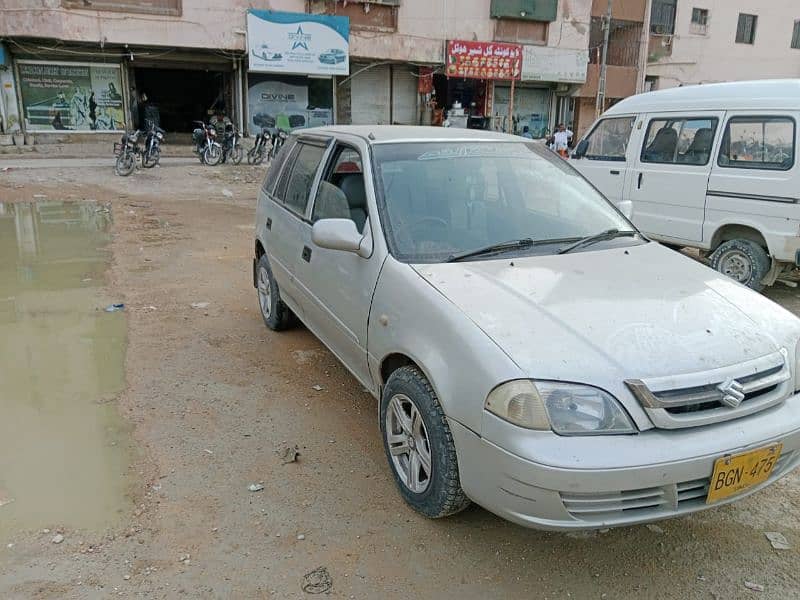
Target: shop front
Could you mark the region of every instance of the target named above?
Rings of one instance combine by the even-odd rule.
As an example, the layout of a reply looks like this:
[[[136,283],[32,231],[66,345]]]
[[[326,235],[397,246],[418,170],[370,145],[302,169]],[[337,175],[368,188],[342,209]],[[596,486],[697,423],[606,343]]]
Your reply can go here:
[[[493,90],[498,85],[509,85],[509,102],[513,96],[514,85],[521,77],[522,49],[520,45],[503,43],[452,40],[448,42],[444,76],[438,77],[434,74],[433,83],[436,93],[437,108],[445,110],[445,125],[458,127],[481,128],[491,128],[499,114]],[[508,102],[504,109],[507,117],[510,109]]]
[[[345,17],[299,13],[289,13],[250,9],[247,14],[248,71],[247,76],[247,131],[253,134],[265,129],[272,131],[276,129],[290,130],[332,124],[335,119],[335,75],[349,75],[349,19]]]
[[[563,123],[569,128],[573,126],[575,101],[573,95],[586,78],[589,51],[526,45],[522,47],[523,53],[521,82],[516,83],[513,92],[513,108],[511,101],[512,89],[510,85],[498,82],[494,88],[494,111],[493,128],[521,135],[526,127],[533,138],[543,138],[553,131],[558,123]]]
[[[403,63],[390,64],[354,62],[351,66],[351,76],[341,79],[337,85],[337,122],[352,124],[384,124],[415,125],[419,123],[418,100],[418,67]]]

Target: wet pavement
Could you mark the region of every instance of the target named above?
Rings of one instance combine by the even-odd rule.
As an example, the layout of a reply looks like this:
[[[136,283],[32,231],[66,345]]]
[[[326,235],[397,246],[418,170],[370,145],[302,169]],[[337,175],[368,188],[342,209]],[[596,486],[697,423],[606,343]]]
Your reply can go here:
[[[124,387],[124,363],[126,327],[124,312],[107,313],[102,309],[115,299],[104,297],[105,273],[111,258],[109,209],[97,203],[40,202],[0,204],[0,397],[0,536],[34,528],[100,528],[113,525],[129,509],[127,472],[131,450],[130,436],[113,400]]]

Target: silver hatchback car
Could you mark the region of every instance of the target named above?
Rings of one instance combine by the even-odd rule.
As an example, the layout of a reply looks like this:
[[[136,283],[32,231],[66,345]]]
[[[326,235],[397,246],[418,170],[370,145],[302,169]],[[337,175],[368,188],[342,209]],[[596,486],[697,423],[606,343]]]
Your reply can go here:
[[[368,126],[309,129],[292,135],[269,169],[258,198],[253,276],[264,321],[276,331],[300,319],[379,401],[380,424],[386,455],[401,495],[414,509],[432,518],[454,514],[473,502],[518,524],[547,529],[586,529],[647,522],[731,502],[776,481],[800,464],[800,380],[797,367],[800,320],[758,294],[684,256],[648,240],[565,161],[530,140],[491,132],[419,127]]]

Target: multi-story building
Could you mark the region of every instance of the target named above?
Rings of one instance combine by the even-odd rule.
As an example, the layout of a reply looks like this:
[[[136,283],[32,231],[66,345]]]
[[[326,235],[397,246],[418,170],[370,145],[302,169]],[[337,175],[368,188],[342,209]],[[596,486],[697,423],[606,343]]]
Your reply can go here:
[[[772,0],[768,3],[754,0],[652,0],[652,12],[647,72],[647,88],[654,89],[736,80],[800,77],[800,3],[796,0]]]
[[[192,121],[206,119],[211,111],[224,110],[243,131],[281,124],[292,128],[324,123],[436,123],[457,102],[471,114],[470,125],[521,132],[525,125],[534,136],[542,135],[558,121],[575,122],[577,102],[593,106],[597,75],[597,52],[588,49],[597,42],[597,17],[605,12],[602,0],[238,0],[219,2],[204,0],[5,0],[0,16],[0,131],[24,131],[40,138],[124,130],[156,117],[167,131],[191,131]],[[638,54],[623,39],[635,39],[645,17],[644,0],[615,0],[607,98],[612,99],[635,92]],[[316,52],[311,60],[291,60],[305,51]]]

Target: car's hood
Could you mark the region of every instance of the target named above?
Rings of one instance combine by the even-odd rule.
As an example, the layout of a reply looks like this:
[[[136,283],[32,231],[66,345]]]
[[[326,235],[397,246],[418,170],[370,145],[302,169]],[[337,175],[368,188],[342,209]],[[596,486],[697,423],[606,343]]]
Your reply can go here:
[[[727,366],[774,352],[797,337],[797,319],[760,295],[734,283],[710,269],[678,253],[652,242],[631,247],[579,252],[561,255],[414,266],[415,270],[459,308],[496,343],[530,377],[602,384],[606,381],[676,375]],[[794,356],[794,340],[789,354]]]

